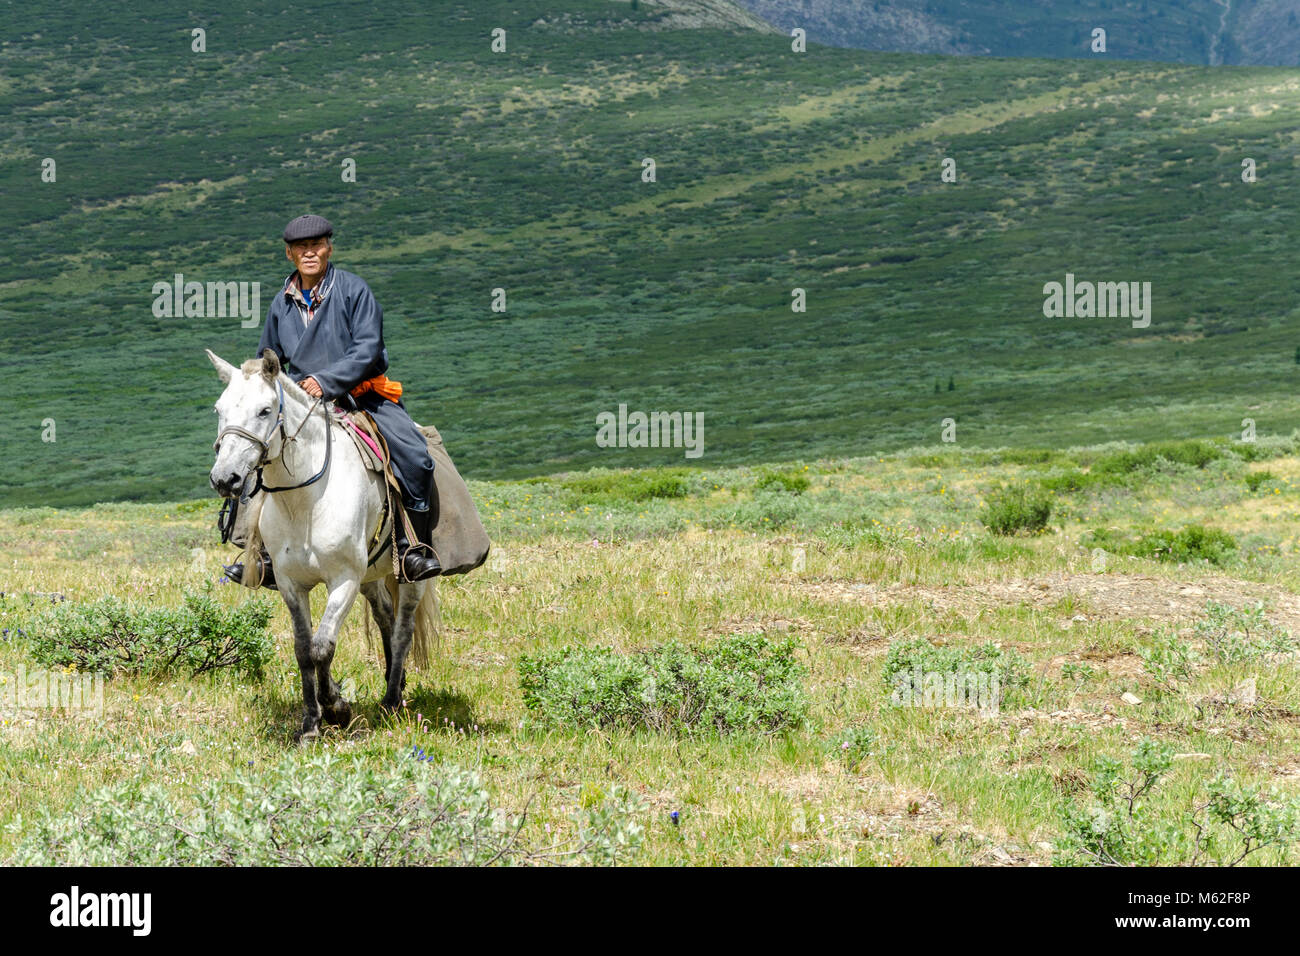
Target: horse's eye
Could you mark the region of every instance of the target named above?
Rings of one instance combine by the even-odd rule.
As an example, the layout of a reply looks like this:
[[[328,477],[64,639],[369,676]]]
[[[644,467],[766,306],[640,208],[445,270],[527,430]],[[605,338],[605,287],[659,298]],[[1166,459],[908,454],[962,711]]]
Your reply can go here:
[[[259,417],[268,417],[272,410],[268,407],[263,409],[259,413]]]

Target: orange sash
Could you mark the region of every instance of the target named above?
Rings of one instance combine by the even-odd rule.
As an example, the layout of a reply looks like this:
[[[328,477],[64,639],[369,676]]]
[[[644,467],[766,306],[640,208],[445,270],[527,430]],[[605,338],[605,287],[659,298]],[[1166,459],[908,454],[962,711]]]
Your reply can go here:
[[[395,403],[399,401],[403,391],[401,383],[390,379],[383,375],[363,381],[349,393],[354,397],[359,397],[369,391],[374,391],[384,398]]]

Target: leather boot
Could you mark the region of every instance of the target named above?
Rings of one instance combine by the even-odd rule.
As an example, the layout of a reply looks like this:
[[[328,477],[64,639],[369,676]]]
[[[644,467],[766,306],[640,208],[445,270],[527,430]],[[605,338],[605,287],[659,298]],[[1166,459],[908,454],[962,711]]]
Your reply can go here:
[[[435,555],[431,546],[431,530],[432,509],[421,512],[405,510],[418,541],[413,544],[408,541],[404,522],[397,520],[396,525],[396,543],[400,559],[404,579],[413,582],[433,577],[441,573],[442,568]]]
[[[260,586],[273,590],[278,590],[272,569],[270,556],[266,549],[262,547],[258,560],[262,575]],[[229,566],[222,566],[227,578],[234,584],[242,584],[245,567],[243,563],[236,563]]]

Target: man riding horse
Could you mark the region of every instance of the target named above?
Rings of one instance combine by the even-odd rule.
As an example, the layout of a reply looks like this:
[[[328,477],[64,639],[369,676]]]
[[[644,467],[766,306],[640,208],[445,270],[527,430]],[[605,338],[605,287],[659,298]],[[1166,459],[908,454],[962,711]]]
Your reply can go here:
[[[292,220],[284,230],[285,255],[296,267],[270,305],[257,354],[259,358],[268,349],[276,354],[284,370],[308,395],[371,414],[391,452],[393,468],[402,490],[402,500],[418,541],[408,542],[404,521],[395,521],[397,549],[404,578],[413,582],[438,575],[442,569],[431,547],[435,468],[425,439],[401,402],[401,385],[387,378],[388,360],[382,332],[382,311],[364,279],[330,264],[333,226],[321,216],[305,215]],[[262,586],[275,588],[269,555],[264,549],[261,555]],[[241,563],[225,568],[230,579],[241,584],[245,568]]]

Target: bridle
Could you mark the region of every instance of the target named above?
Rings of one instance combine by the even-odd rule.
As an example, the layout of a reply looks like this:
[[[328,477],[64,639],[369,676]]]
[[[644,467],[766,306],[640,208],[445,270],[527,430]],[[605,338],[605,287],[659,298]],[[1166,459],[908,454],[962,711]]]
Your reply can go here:
[[[256,481],[251,491],[240,491],[239,503],[246,503],[261,490],[270,494],[308,487],[320,479],[329,468],[332,452],[332,423],[329,417],[328,409],[324,409],[326,420],[326,452],[324,461],[319,471],[311,477],[297,485],[274,487],[265,485],[263,479],[263,468],[282,456],[286,445],[294,443],[317,406],[321,404],[323,396],[317,397],[305,415],[302,422],[292,435],[286,435],[284,413],[284,391],[282,382],[277,379],[278,404],[276,421],[268,437],[264,438],[238,425],[229,425],[222,429],[213,445],[214,452],[218,450],[223,439],[230,433],[251,441],[262,449],[255,467]],[[271,442],[278,431],[280,438],[280,450],[271,456]],[[244,487],[249,483],[245,480]]]
[[[324,462],[315,475],[296,485],[279,487],[266,486],[263,480],[263,468],[282,456],[286,445],[294,443],[318,405],[322,405],[323,395],[315,399],[305,414],[302,422],[292,435],[286,435],[284,415],[284,385],[277,379],[278,404],[276,421],[268,437],[264,438],[240,426],[230,425],[221,430],[213,446],[215,452],[227,434],[233,434],[251,441],[262,450],[254,467],[257,477],[254,487],[248,491],[242,490],[238,498],[231,497],[224,500],[219,513],[217,525],[223,545],[231,540],[240,506],[245,504],[261,490],[269,494],[305,488],[319,480],[329,468],[332,456],[332,439],[334,424],[327,402],[322,408],[326,421],[326,450]],[[389,497],[387,493],[374,537],[380,544],[370,557],[367,566],[372,567],[388,546],[381,533],[391,511]],[[271,442],[278,431],[280,438],[280,450],[271,455]],[[248,484],[247,477],[243,484],[246,489]]]

